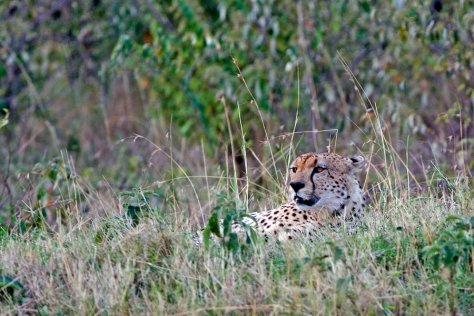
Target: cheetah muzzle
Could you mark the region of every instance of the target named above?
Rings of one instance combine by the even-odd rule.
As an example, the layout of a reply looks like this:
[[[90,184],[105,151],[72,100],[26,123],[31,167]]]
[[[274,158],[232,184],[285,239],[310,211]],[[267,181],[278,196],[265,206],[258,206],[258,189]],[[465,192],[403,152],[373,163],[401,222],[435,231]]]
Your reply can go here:
[[[297,205],[304,206],[314,206],[320,199],[317,197],[312,197],[309,199],[305,199],[295,194],[294,197],[294,199]]]

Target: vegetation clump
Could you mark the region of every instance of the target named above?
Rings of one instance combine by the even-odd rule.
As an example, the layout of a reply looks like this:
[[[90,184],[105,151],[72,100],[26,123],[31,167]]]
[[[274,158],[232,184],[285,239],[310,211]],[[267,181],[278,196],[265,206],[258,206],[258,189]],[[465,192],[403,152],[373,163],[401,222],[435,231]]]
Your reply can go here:
[[[473,4],[468,1],[239,1],[166,0],[20,1],[0,1],[0,250],[0,314],[62,315],[67,314],[407,314],[474,314],[474,202],[473,177],[474,130],[473,83],[474,53]],[[359,182],[371,201],[362,222],[353,233],[342,227],[321,229],[313,242],[303,238],[284,243],[263,240],[244,222],[250,212],[268,210],[287,202],[288,164],[299,154],[312,151],[363,155],[368,163]],[[192,236],[203,226],[203,246],[195,246]],[[232,223],[240,223],[245,233],[242,239],[232,230]]]

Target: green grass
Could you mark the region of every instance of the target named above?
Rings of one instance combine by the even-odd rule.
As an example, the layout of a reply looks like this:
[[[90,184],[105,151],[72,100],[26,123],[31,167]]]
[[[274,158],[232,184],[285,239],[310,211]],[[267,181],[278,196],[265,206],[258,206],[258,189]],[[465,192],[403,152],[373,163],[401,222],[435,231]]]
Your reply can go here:
[[[260,177],[252,174],[247,155],[243,154],[244,176],[239,177],[235,160],[226,156],[225,162],[208,160],[203,149],[200,157],[182,145],[179,151],[169,137],[157,137],[159,146],[141,135],[130,138],[130,145],[148,149],[146,153],[128,157],[117,144],[114,148],[117,157],[112,163],[98,161],[112,176],[100,172],[99,166],[76,167],[74,156],[63,151],[59,158],[39,163],[30,171],[27,167],[14,188],[16,214],[3,218],[0,233],[0,314],[17,314],[32,313],[42,315],[95,314],[270,314],[427,314],[474,314],[474,190],[466,169],[457,170],[457,177],[447,177],[435,163],[416,175],[409,169],[408,158],[401,157],[384,131],[385,123],[352,72],[341,57],[361,96],[374,110],[369,139],[363,149],[355,146],[350,150],[363,154],[369,163],[363,188],[371,187],[372,202],[367,208],[365,218],[352,235],[343,227],[334,230],[323,228],[315,242],[302,239],[286,243],[264,242],[258,238],[238,239],[229,231],[224,231],[224,239],[210,238],[210,244],[195,246],[192,235],[204,225],[209,233],[215,232],[219,220],[238,220],[246,212],[278,207],[286,198],[285,180],[289,162],[300,151],[299,133],[288,133],[289,142],[275,145],[271,136],[266,136],[264,161],[257,160]],[[124,168],[127,178],[122,181],[112,174]],[[329,137],[327,149],[333,151],[338,139]],[[244,131],[234,132],[228,125],[229,136],[245,137]],[[121,183],[138,183],[134,189],[120,189]],[[253,155],[252,149],[243,142],[241,152]],[[12,165],[17,175],[20,167]],[[251,102],[258,109],[257,99]],[[236,149],[231,140],[231,152]]]
[[[472,67],[474,60],[471,1],[335,1],[330,4],[320,1],[208,1],[196,0],[138,1],[101,0],[58,4],[9,1],[0,2],[3,23],[0,29],[0,314],[68,315],[73,314],[383,314],[474,314],[473,218],[474,214],[474,149]],[[363,183],[373,200],[357,232],[322,229],[315,243],[304,240],[283,244],[233,238],[232,232],[224,231],[224,240],[197,248],[190,237],[205,225],[212,234],[220,219],[240,219],[244,212],[268,209],[285,202],[288,164],[296,155],[310,151],[365,155],[369,167]]]
[[[367,210],[367,216],[355,234],[350,235],[342,228],[335,231],[324,228],[315,244],[302,240],[285,244],[239,241],[237,247],[229,248],[212,241],[208,248],[195,246],[190,237],[196,226],[186,213],[173,211],[170,193],[161,189],[139,190],[124,193],[119,207],[112,201],[98,201],[104,215],[78,219],[70,214],[53,232],[44,221],[21,232],[17,229],[0,234],[0,285],[2,289],[0,314],[35,313],[42,315],[81,314],[250,314],[408,314],[470,314],[474,312],[473,213],[472,190],[459,178],[455,191],[439,196],[413,196],[403,198],[391,193],[388,200],[382,193]],[[243,202],[232,198],[217,199],[215,192],[224,187],[211,187],[212,204],[220,209],[222,216],[235,212]],[[281,201],[274,199],[267,206],[277,206]]]

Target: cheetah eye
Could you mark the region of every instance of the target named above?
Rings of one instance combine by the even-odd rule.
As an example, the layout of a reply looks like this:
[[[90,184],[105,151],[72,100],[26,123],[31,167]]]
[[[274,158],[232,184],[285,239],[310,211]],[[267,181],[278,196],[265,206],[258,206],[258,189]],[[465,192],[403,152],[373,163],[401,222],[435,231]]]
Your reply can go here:
[[[326,171],[326,168],[319,166],[318,166],[314,168],[314,173],[320,173],[324,171],[325,169]]]
[[[294,173],[296,173],[297,169],[296,167],[291,167],[290,170]]]

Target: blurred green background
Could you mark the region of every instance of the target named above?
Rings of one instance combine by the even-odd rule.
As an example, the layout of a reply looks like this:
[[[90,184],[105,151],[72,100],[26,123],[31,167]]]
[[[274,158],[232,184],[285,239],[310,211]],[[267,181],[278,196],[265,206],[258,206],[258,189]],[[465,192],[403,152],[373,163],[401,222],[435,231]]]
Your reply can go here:
[[[150,0],[34,1],[1,1],[0,8],[0,107],[3,117],[0,132],[0,214],[9,214],[28,201],[40,199],[55,187],[62,161],[77,174],[91,182],[93,190],[110,186],[120,190],[173,177],[171,157],[190,172],[202,174],[204,162],[212,166],[242,165],[244,150],[249,156],[249,165],[257,170],[251,177],[262,177],[258,161],[269,162],[271,146],[275,151],[289,145],[287,134],[292,132],[297,118],[297,153],[308,151],[325,151],[329,143],[337,145],[337,152],[370,152],[378,157],[383,146],[374,143],[374,127],[380,130],[421,181],[432,164],[447,174],[472,173],[474,138],[474,1],[330,1]],[[360,85],[358,90],[347,69],[353,72]],[[159,148],[140,138],[133,138],[137,134],[147,138]],[[381,125],[373,123],[377,112]],[[331,132],[306,133],[327,129]],[[37,184],[45,176],[49,181]]]

